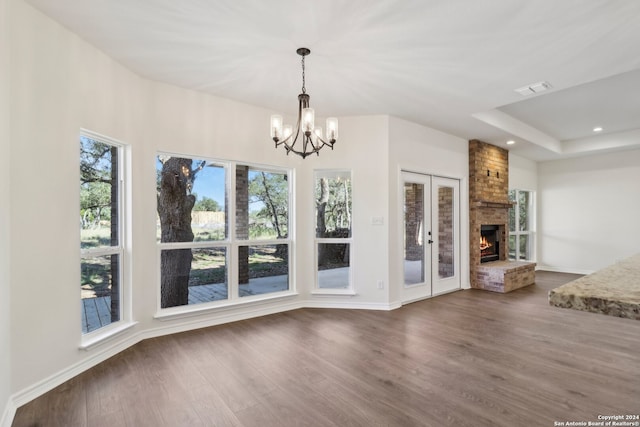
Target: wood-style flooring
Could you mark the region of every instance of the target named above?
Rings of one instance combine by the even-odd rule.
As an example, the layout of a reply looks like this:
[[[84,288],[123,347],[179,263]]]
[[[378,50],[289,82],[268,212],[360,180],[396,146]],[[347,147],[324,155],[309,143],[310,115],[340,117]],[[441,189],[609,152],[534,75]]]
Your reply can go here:
[[[547,291],[580,276],[559,273],[537,272],[536,284],[504,295],[477,290],[466,290],[407,305],[391,312],[359,310],[304,309],[148,340],[141,342],[18,409],[12,426],[132,426],[192,426],[475,426],[553,426],[566,421],[598,421],[598,415],[640,414],[640,321],[549,306]]]

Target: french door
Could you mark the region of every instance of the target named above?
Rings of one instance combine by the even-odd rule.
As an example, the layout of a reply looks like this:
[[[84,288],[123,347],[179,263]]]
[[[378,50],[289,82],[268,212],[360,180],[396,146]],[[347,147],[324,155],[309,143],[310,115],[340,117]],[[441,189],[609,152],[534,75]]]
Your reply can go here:
[[[459,289],[461,285],[460,272],[460,207],[459,198],[460,184],[459,180],[403,171],[402,175],[403,199],[402,197],[403,223],[402,243],[403,247],[403,279],[402,302],[406,303]]]

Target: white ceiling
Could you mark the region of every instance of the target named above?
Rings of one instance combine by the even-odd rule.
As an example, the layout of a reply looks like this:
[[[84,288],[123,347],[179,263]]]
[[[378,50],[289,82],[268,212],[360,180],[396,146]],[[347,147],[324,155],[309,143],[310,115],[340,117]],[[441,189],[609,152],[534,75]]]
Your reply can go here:
[[[628,0],[138,0],[26,0],[141,76],[291,114],[295,111],[301,86],[300,58],[295,52],[297,47],[308,47],[312,54],[306,58],[306,88],[318,116],[384,114],[396,116],[468,139],[479,139],[502,146],[511,138],[517,142],[508,149],[537,161],[608,150],[640,146],[640,1]],[[553,87],[546,92],[524,97],[513,90],[540,81],[547,81]],[[593,126],[603,126],[604,132],[593,134]]]

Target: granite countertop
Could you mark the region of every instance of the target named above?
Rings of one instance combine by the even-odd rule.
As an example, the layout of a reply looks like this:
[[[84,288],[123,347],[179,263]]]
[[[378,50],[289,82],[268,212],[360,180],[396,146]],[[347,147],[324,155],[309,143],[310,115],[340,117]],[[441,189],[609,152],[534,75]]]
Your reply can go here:
[[[551,305],[562,307],[595,312],[640,320],[640,254],[638,254],[598,271],[561,286],[549,292],[549,301]]]

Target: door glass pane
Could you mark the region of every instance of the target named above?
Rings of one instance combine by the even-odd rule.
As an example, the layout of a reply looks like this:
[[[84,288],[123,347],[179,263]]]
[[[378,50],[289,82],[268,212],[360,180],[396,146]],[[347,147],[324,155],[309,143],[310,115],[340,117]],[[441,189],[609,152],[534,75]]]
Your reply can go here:
[[[346,243],[320,243],[318,246],[318,287],[322,289],[349,289],[350,252],[350,244]]]
[[[423,222],[424,216],[424,185],[419,183],[414,183],[406,182],[404,185],[404,281],[405,285],[409,285],[423,283],[425,279],[424,250],[424,226]]]
[[[438,189],[438,273],[440,278],[448,278],[454,275],[454,217],[454,192],[452,187],[439,186]]]

